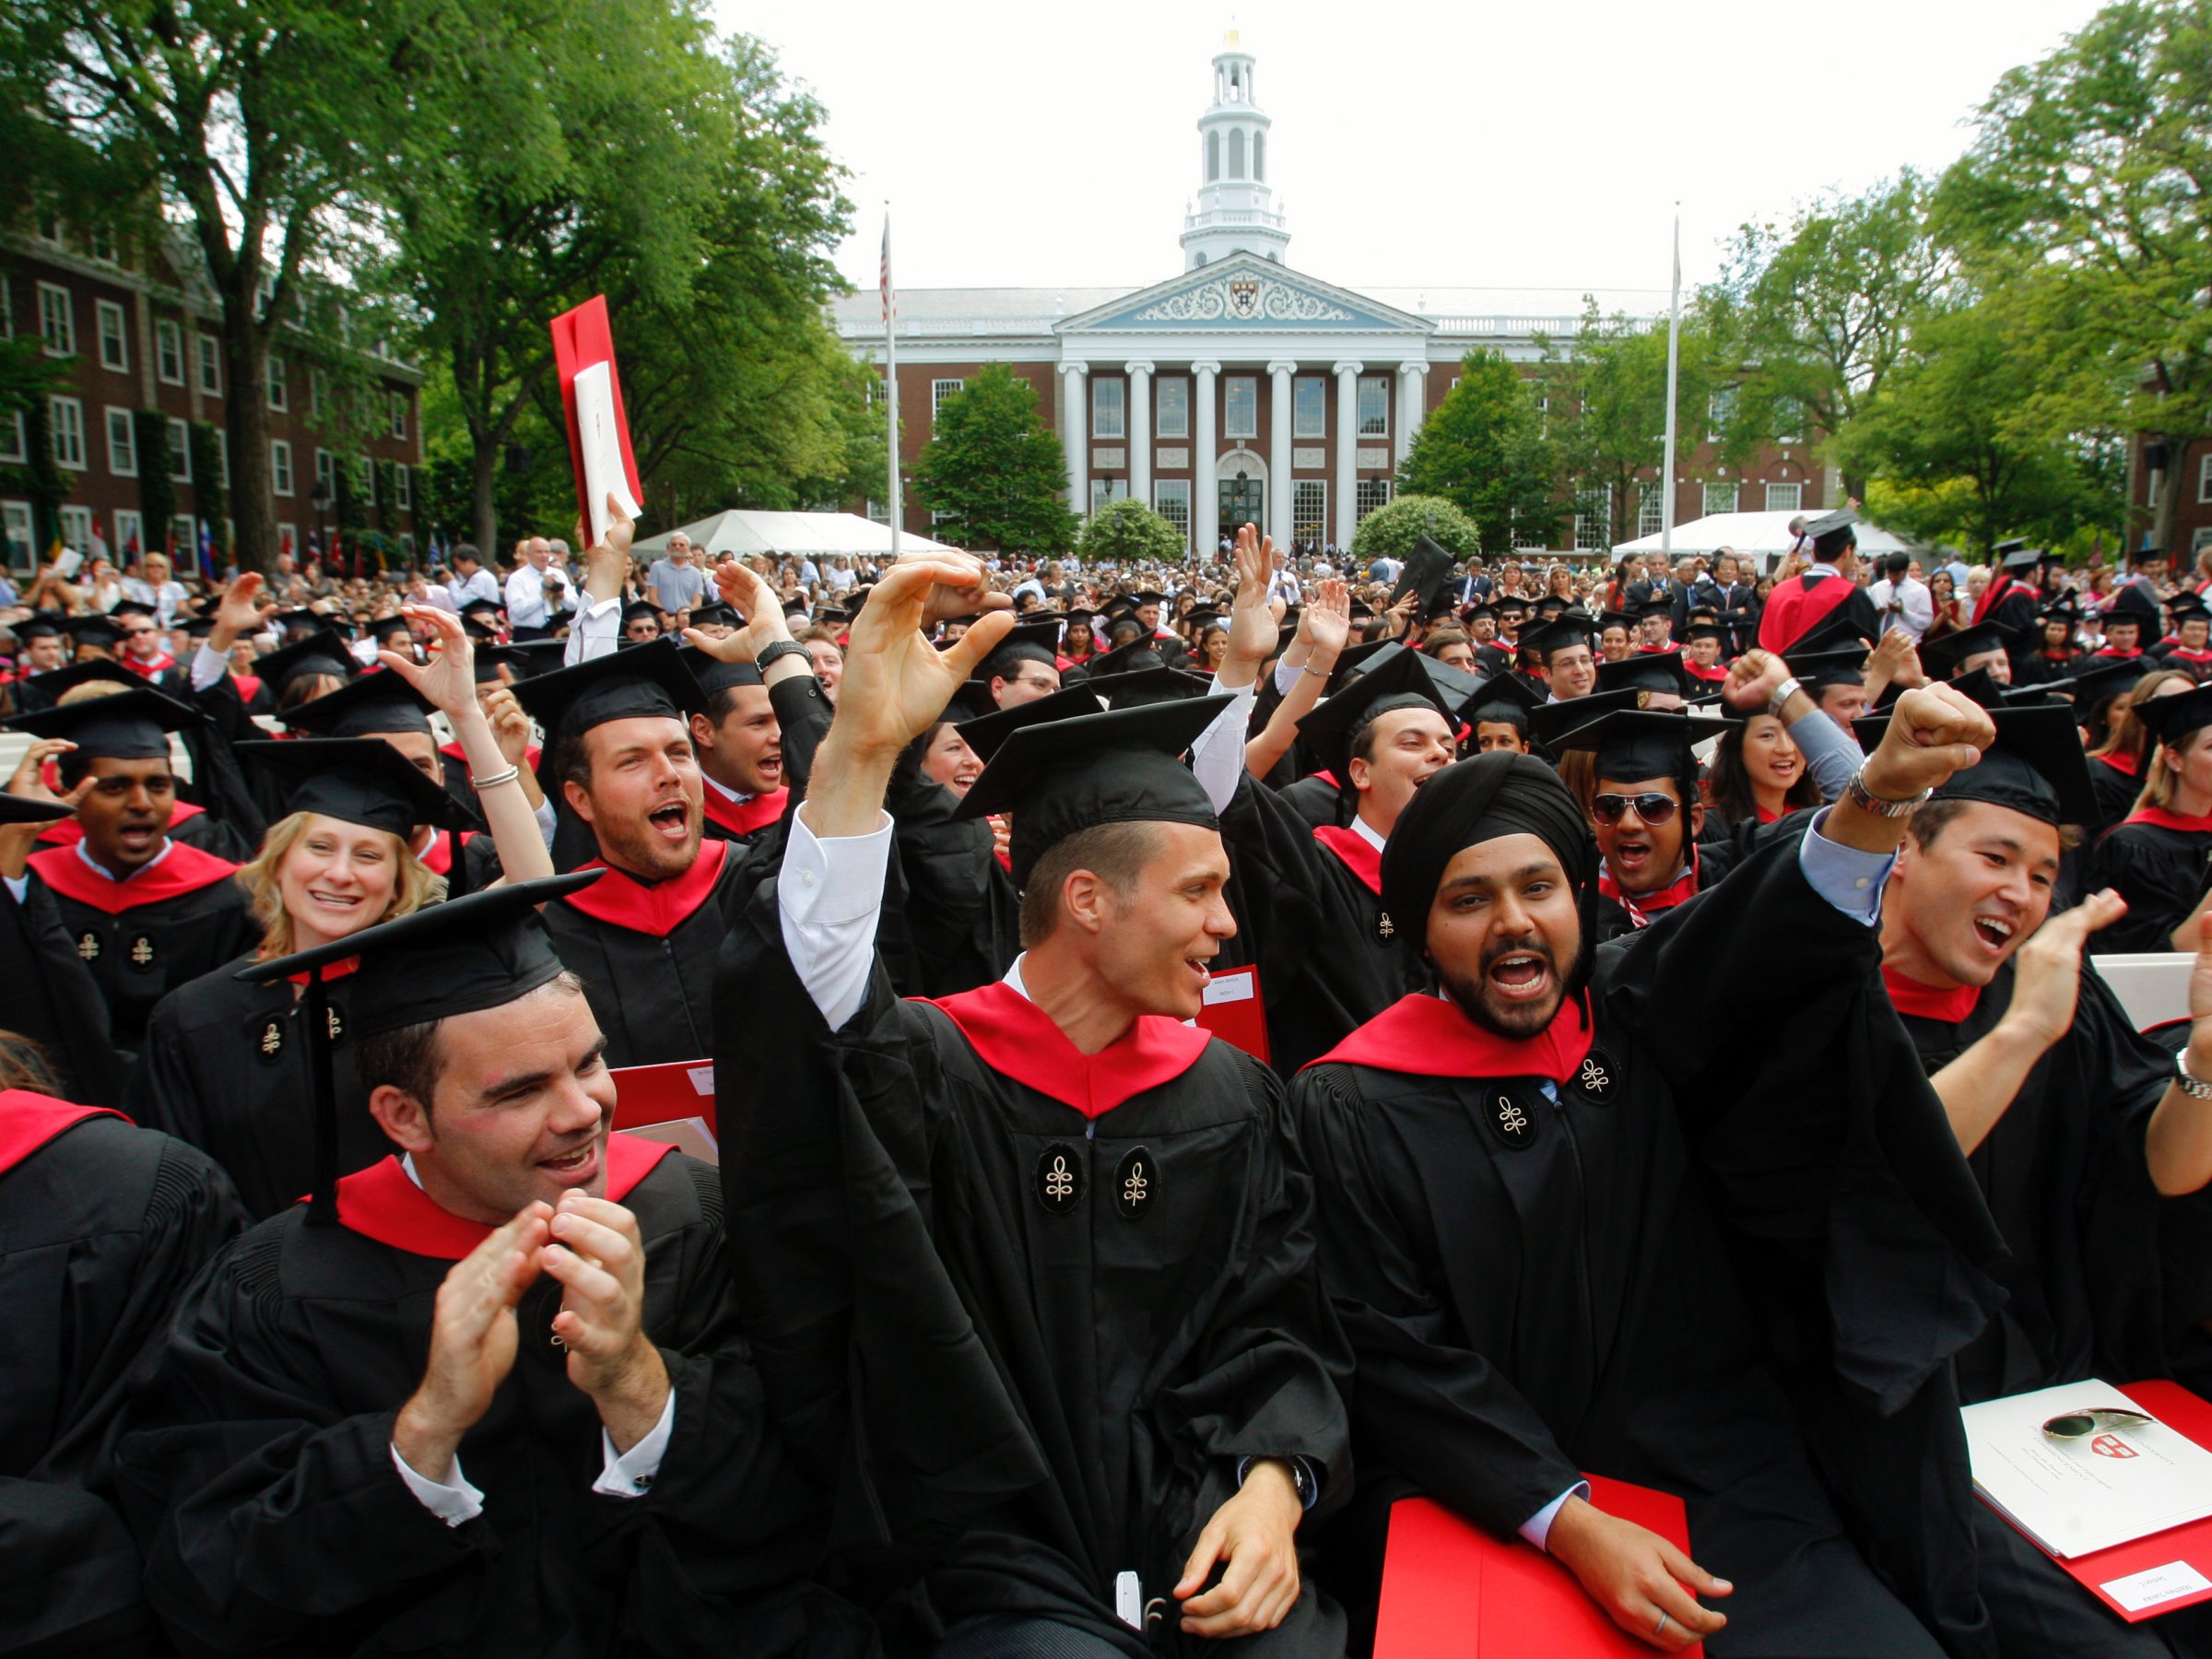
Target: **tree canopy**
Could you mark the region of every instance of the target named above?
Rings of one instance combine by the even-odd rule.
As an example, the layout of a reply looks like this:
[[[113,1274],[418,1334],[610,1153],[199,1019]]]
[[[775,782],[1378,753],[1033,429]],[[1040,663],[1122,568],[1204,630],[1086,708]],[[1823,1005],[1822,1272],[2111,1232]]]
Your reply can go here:
[[[1074,547],[1079,522],[1059,497],[1069,487],[1065,452],[1041,418],[1036,389],[1003,363],[988,364],[936,408],[931,441],[912,470],[917,502],[942,516],[932,535],[968,547],[1032,552],[1064,552]]]
[[[1398,475],[1402,492],[1445,498],[1477,524],[1482,551],[1496,554],[1511,550],[1516,532],[1548,537],[1558,522],[1559,459],[1547,438],[1534,390],[1516,366],[1496,351],[1477,347],[1462,359],[1458,381],[1418,429]]]

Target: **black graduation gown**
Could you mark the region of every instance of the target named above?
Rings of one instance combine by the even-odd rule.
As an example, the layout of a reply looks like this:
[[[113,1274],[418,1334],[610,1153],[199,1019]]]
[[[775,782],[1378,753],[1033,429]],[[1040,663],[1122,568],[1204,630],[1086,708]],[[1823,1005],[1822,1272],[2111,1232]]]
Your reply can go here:
[[[2144,783],[2139,766],[2132,771],[2112,764],[2108,757],[2095,757],[2087,761],[2092,788],[2099,813],[2098,831],[2117,826],[2132,813]]]
[[[735,1266],[763,1380],[780,1419],[803,1425],[817,1464],[857,1463],[865,1515],[921,1574],[912,1617],[924,1638],[967,1616],[993,1612],[1058,1619],[1134,1656],[1212,1650],[1178,1633],[1172,1602],[1145,1638],[1113,1616],[1116,1573],[1136,1571],[1147,1600],[1168,1595],[1200,1527],[1233,1491],[1241,1458],[1303,1456],[1321,1480],[1324,1506],[1348,1489],[1340,1346],[1312,1265],[1310,1182],[1279,1130],[1281,1089],[1265,1067],[1228,1045],[1166,1020],[1149,1021],[1088,1063],[1032,1005],[1003,985],[957,999],[966,1028],[937,1005],[896,1000],[878,973],[860,1011],[830,1033],[784,955],[773,885],[762,888],[732,937],[718,975],[717,1085]],[[1282,1627],[1237,1642],[1248,1655],[1341,1654],[1342,1621],[1311,1585]],[[921,1307],[964,1312],[952,1339],[902,1347],[886,1330]],[[1061,1090],[1120,1102],[1090,1118],[1039,1085]],[[1012,1010],[1005,1023],[973,1040],[981,1008]]]
[[[2071,677],[2077,672],[2084,659],[2084,653],[2075,650],[2059,658],[2041,651],[2035,651],[2014,661],[2011,665],[2013,683],[2016,687],[2038,686]]]
[[[174,843],[159,865],[125,882],[116,884],[88,867],[74,847],[51,848],[29,858],[30,870],[52,894],[77,954],[90,969],[110,1010],[116,1046],[133,1054],[141,1047],[152,1009],[168,992],[230,960],[257,939],[244,891],[233,878],[234,865],[181,843]]]
[[[37,1041],[65,1074],[63,1080],[73,1099],[111,1107],[121,1103],[126,1067],[115,1050],[106,1000],[88,963],[77,955],[75,937],[65,928],[53,893],[41,882],[26,881],[24,900],[19,903],[7,885],[0,883],[0,1026]]]
[[[617,1067],[701,1059],[712,1051],[711,995],[714,965],[730,917],[741,910],[754,880],[741,849],[727,841],[703,841],[694,867],[684,875],[651,888],[615,869],[591,887],[553,900],[542,914],[562,963],[582,977],[593,1013],[608,1041],[607,1064]]]
[[[1223,967],[1254,963],[1267,1018],[1270,1062],[1286,1077],[1421,982],[1422,970],[1402,927],[1383,912],[1380,894],[1380,855],[1349,828],[1315,830],[1299,810],[1265,785],[1243,775],[1220,823],[1231,863],[1230,893],[1241,932],[1224,947]]]
[[[1534,1079],[1440,1076],[1324,1061],[1293,1086],[1299,1136],[1317,1180],[1324,1274],[1356,1355],[1355,1442],[1366,1516],[1406,1489],[1422,1489],[1505,1537],[1588,1470],[1676,1492],[1689,1504],[1692,1557],[1738,1586],[1713,1652],[1823,1653],[1928,1651],[1920,1631],[1844,1540],[1852,1520],[1862,1547],[1909,1567],[1913,1597],[1975,1623],[1970,1488],[1946,1360],[1979,1330],[1998,1293],[1977,1264],[1997,1249],[1940,1111],[1875,982],[1876,936],[1813,892],[1791,846],[1771,846],[1717,888],[1677,907],[1602,956],[1592,1052],[1550,1100]],[[1873,1466],[1887,1485],[1841,1517],[1816,1475]],[[1785,1028],[1832,1034],[1822,1044],[1769,1044],[1748,1059],[1720,1032]],[[1841,1373],[1851,1389],[1800,1429],[1805,1379]],[[1952,1461],[1923,1475],[1928,1437],[1947,1427]],[[1356,1526],[1348,1548],[1372,1565],[1379,1537]],[[1901,1438],[1870,1402],[1900,1408]]]
[[[0,1354],[0,1653],[132,1654],[160,1652],[140,1589],[141,1558],[113,1504],[114,1455],[128,1398],[145,1384],[179,1296],[244,1218],[219,1171],[192,1148],[106,1114],[68,1122],[71,1108],[42,1096],[0,1092],[0,1305],[7,1308],[11,1338]]]
[[[2129,903],[2128,914],[2092,935],[2091,948],[2098,953],[2163,952],[2171,949],[2171,935],[2204,898],[2212,858],[2212,830],[2182,830],[2150,823],[2123,821],[2105,833],[2094,845],[2086,879],[2086,891],[2110,887]]]
[[[303,1002],[290,982],[243,984],[234,975],[255,959],[250,953],[177,989],[154,1008],[138,1064],[126,1088],[125,1109],[136,1121],[176,1136],[206,1153],[228,1172],[251,1215],[258,1220],[281,1212],[311,1191],[313,1182],[312,1060]],[[333,1034],[332,1063],[340,1176],[368,1167],[394,1151],[367,1110],[367,1093],[353,1073],[347,977],[325,978],[326,1010]]]
[[[259,1224],[207,1269],[172,1326],[158,1386],[122,1452],[126,1503],[147,1552],[147,1597],[178,1634],[207,1652],[523,1655],[861,1653],[865,1632],[805,1645],[810,1613],[837,1608],[802,1583],[818,1550],[818,1498],[798,1477],[765,1418],[729,1288],[715,1171],[672,1153],[618,1199],[636,1216],[646,1252],[644,1326],[661,1350],[677,1394],[673,1433],[653,1490],[631,1500],[592,1493],[604,1462],[599,1418],[545,1333],[561,1300],[559,1283],[542,1277],[519,1306],[519,1352],[487,1416],[463,1439],[457,1461],[486,1499],[482,1514],[451,1529],[407,1490],[390,1452],[394,1416],[421,1381],[437,1288],[482,1229],[449,1243],[401,1205],[390,1208],[401,1226],[310,1226],[303,1205]],[[407,1182],[394,1160],[351,1178],[341,1191],[394,1191]]]
[[[887,797],[905,898],[899,917],[906,948],[885,954],[896,991],[904,995],[942,996],[976,988],[1000,979],[1019,953],[1019,898],[1009,870],[999,862],[991,826],[984,819],[955,819],[960,798],[948,789],[902,767]],[[901,958],[912,971],[900,971]]]

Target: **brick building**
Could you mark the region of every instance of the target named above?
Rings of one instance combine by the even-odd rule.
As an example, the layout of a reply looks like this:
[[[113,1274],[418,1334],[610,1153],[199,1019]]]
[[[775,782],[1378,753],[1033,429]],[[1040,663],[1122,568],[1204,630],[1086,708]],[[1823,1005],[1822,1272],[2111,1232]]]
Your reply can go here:
[[[2146,441],[2137,444],[2129,478],[2129,501],[2139,515],[2137,522],[2147,524],[2155,522],[2158,498],[2164,469],[2179,465],[2182,480],[2181,494],[2167,541],[2169,552],[2177,568],[2194,559],[2212,546],[2212,441],[2201,441],[2188,446],[2178,459]]]
[[[95,525],[117,555],[135,535],[142,547],[159,547],[172,532],[182,564],[189,561],[210,492],[197,469],[210,459],[222,494],[229,489],[229,445],[218,305],[194,270],[192,244],[180,239],[148,249],[124,246],[48,219],[21,232],[0,232],[0,335],[41,337],[45,356],[65,364],[65,378],[50,395],[47,412],[55,463],[75,486],[60,511],[59,533],[67,546],[88,551]],[[349,464],[363,525],[411,548],[416,527],[415,484],[422,455],[418,371],[373,346],[356,359],[368,371],[364,431],[337,444],[331,376],[314,363],[301,335],[293,348],[273,354],[268,384],[276,519],[297,550],[336,527],[337,468]],[[170,527],[147,525],[138,413],[156,410],[166,422],[175,515]],[[9,569],[27,572],[45,552],[30,500],[0,481],[0,521]],[[29,463],[27,422],[0,415],[0,469]],[[229,545],[229,515],[212,530],[217,547]],[[195,456],[192,428],[203,425],[211,431]]]
[[[1212,100],[1199,119],[1201,187],[1181,238],[1184,270],[1147,288],[901,289],[897,318],[902,477],[930,440],[936,405],[987,363],[1004,363],[1036,387],[1046,419],[1065,448],[1072,501],[1086,512],[1124,495],[1146,500],[1204,545],[1243,521],[1305,546],[1348,545],[1359,518],[1391,500],[1396,470],[1420,424],[1452,389],[1463,357],[1477,346],[1532,365],[1543,355],[1539,336],[1574,334],[1586,296],[1582,291],[1440,288],[1354,291],[1298,272],[1284,261],[1290,235],[1267,175],[1268,118],[1256,100],[1256,63],[1233,33],[1213,62]],[[1774,446],[1747,468],[1724,466],[1703,447],[1678,457],[1674,517],[1678,524],[1715,512],[1821,509],[1834,490],[1801,443]],[[840,335],[857,358],[881,365],[887,347],[877,296],[859,293],[834,307]],[[1589,552],[1610,547],[1610,500],[1599,494],[1577,503],[1571,545]],[[1602,312],[1649,319],[1665,310],[1662,291],[1592,293]],[[1645,486],[1627,520],[1631,535],[1658,531],[1664,502],[1654,482]],[[927,535],[931,517],[908,496],[905,528]]]

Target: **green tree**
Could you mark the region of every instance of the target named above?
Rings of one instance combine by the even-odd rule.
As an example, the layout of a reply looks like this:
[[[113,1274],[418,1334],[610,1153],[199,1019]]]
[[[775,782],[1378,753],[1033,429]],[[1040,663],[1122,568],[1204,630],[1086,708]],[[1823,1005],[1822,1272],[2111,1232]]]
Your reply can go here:
[[[376,192],[407,167],[415,141],[429,129],[421,95],[447,67],[488,47],[474,6],[408,0],[250,0],[229,6],[178,6],[171,0],[24,0],[0,13],[0,75],[7,78],[4,137],[38,128],[43,145],[74,139],[100,168],[114,199],[138,201],[151,190],[189,240],[218,303],[241,559],[250,568],[269,569],[276,550],[265,382],[271,346],[297,320],[314,273],[346,265],[351,242],[377,229]]]
[[[1627,540],[1640,485],[1656,479],[1665,455],[1668,329],[1618,316],[1605,318],[1590,304],[1571,342],[1545,341],[1541,381],[1549,397],[1548,426],[1580,512],[1596,511],[1602,491],[1609,547]],[[1677,396],[1678,456],[1688,456],[1706,431],[1710,385],[1708,336],[1699,315],[1685,315],[1680,330]]]
[[[2119,502],[2111,494],[2110,470],[2097,467],[2097,444],[2052,424],[2050,407],[2040,401],[2041,376],[2033,318],[1996,298],[1921,321],[1912,355],[1893,367],[1884,394],[1835,440],[1836,460],[1870,479],[1869,508],[1880,521],[1923,537],[1957,539],[1986,553],[2006,535],[2027,535],[2047,543],[2062,543],[2084,524],[2117,524]]]
[[[1480,527],[1448,498],[1406,493],[1359,520],[1351,543],[1352,563],[1362,569],[1378,558],[1406,559],[1419,535],[1426,535],[1453,553],[1462,558],[1483,550]]]
[[[229,514],[229,494],[225,481],[223,447],[218,428],[211,422],[201,421],[191,424],[188,438],[195,495],[201,519],[209,525],[209,544],[219,557],[230,551],[227,524]],[[193,552],[193,563],[197,567],[198,554],[196,546]]]
[[[2212,7],[2206,0],[2120,0],[2041,61],[2006,72],[1980,112],[1978,138],[1943,179],[1936,219],[1986,290],[2019,282],[2060,325],[2032,344],[2048,380],[2069,380],[2085,398],[2102,402],[2109,423],[2166,445],[2170,458],[2150,527],[2159,546],[2170,538],[2185,482],[2181,463],[2188,445],[2212,434]]]
[[[28,334],[0,341],[0,421],[18,414],[23,419],[25,462],[18,465],[0,466],[0,487],[29,498],[33,511],[33,557],[41,562],[60,534],[59,510],[74,489],[74,475],[58,466],[53,456],[49,395],[63,383],[72,359],[47,359],[39,335]]]
[[[1907,169],[1855,198],[1831,194],[1778,221],[1744,224],[1724,252],[1721,280],[1700,298],[1716,359],[1737,376],[1726,419],[1712,436],[1723,459],[1738,464],[1769,441],[1842,432],[1875,398],[1909,349],[1913,325],[1952,294],[1956,261],[1929,231],[1930,186]],[[1844,472],[1845,493],[1863,497],[1864,479]]]
[[[1532,391],[1518,368],[1496,351],[1477,347],[1463,359],[1458,382],[1418,430],[1399,472],[1400,492],[1446,498],[1477,524],[1483,551],[1502,554],[1512,547],[1515,532],[1548,537],[1557,524],[1558,465]]]
[[[139,497],[144,526],[143,551],[162,550],[176,513],[177,497],[171,477],[176,458],[171,454],[167,417],[158,408],[135,410],[133,417]],[[194,549],[179,548],[179,562],[189,561]]]
[[[934,535],[965,547],[1061,553],[1073,547],[1079,522],[1059,497],[1069,486],[1061,441],[1044,426],[1034,387],[1002,363],[992,363],[966,382],[963,389],[946,397],[936,411],[932,440],[912,471],[917,502],[946,516]]]
[[[1147,563],[1181,564],[1188,556],[1188,540],[1173,524],[1135,498],[1123,498],[1107,503],[1083,524],[1076,547],[1088,565],[1109,560],[1123,568]]]

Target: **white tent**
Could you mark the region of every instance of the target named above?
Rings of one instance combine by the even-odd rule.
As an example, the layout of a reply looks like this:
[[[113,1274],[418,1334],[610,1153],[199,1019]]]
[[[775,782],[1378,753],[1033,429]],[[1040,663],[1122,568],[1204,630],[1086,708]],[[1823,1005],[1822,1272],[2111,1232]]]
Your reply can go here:
[[[1789,510],[1714,514],[1676,526],[1670,538],[1673,556],[1701,554],[1709,557],[1721,547],[1758,558],[1761,571],[1773,568],[1791,548],[1793,538],[1788,528],[1791,519],[1802,516]],[[1861,557],[1877,557],[1895,551],[1917,552],[1916,547],[1862,519],[1855,527]],[[1631,554],[1655,555],[1661,550],[1662,537],[1655,534],[1620,544],[1611,549],[1614,561]],[[1808,518],[1820,516],[1816,512],[1802,514]]]
[[[890,551],[890,527],[862,516],[844,512],[782,512],[728,510],[679,527],[694,547],[711,556],[729,552],[744,556],[830,558],[835,556],[888,558]],[[653,556],[664,552],[674,530],[636,541],[633,550]],[[900,551],[951,550],[909,532],[900,536]]]

